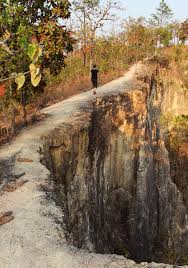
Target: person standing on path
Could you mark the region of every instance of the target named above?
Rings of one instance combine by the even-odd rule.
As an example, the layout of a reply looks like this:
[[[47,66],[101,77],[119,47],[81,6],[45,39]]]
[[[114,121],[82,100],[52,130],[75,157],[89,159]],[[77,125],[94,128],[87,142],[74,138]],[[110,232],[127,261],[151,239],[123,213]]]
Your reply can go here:
[[[96,90],[98,86],[98,74],[99,70],[98,70],[96,65],[93,65],[93,68],[91,70],[91,80],[94,88],[93,92],[94,96],[96,94]]]

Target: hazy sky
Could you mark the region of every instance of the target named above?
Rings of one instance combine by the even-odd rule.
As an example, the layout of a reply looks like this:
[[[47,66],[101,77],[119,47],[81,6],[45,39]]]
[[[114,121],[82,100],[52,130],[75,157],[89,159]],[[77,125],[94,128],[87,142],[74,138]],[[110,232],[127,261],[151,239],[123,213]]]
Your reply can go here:
[[[112,32],[117,32],[121,31],[122,24],[122,20],[128,18],[129,16],[132,17],[138,17],[142,16],[146,18],[150,17],[151,14],[155,12],[156,8],[159,6],[160,0],[118,0],[122,3],[122,7],[126,9],[122,11],[116,11],[116,16],[117,14],[119,18],[120,19],[113,22],[107,22],[102,32],[104,35],[108,34]],[[174,19],[172,20],[177,20],[182,21],[188,18],[188,0],[166,0],[166,3],[169,5],[172,10],[174,14]],[[104,4],[107,0],[101,0]]]
[[[155,8],[159,6],[160,0],[122,0],[123,5],[125,5],[126,9],[125,13],[124,14],[126,17],[131,16],[136,17],[143,16],[148,17],[155,9]],[[181,20],[187,18],[188,16],[188,0],[166,0],[167,4],[170,6],[173,11],[175,15],[175,19]]]
[[[102,32],[102,34],[107,35],[113,31],[113,32],[117,32],[121,31],[122,23],[122,21],[130,16],[130,17],[134,17],[136,18],[142,16],[146,18],[150,17],[151,14],[155,12],[156,8],[159,6],[160,0],[113,0],[113,1],[122,3],[122,11],[116,10],[116,14],[119,19],[118,19],[113,22],[106,22],[105,26],[102,31],[99,31],[100,35]],[[166,0],[166,2],[170,7],[172,10],[174,14],[174,16],[173,20],[177,20],[182,21],[188,18],[188,0]],[[107,2],[109,0],[100,0],[103,4]]]

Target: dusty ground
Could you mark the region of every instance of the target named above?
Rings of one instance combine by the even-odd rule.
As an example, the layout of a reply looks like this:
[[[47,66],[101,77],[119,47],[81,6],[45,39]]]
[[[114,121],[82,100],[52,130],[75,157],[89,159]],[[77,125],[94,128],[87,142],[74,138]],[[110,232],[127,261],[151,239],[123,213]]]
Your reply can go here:
[[[40,157],[39,150],[41,142],[41,137],[60,124],[72,120],[81,113],[89,111],[92,107],[92,102],[95,97],[91,91],[73,97],[43,110],[42,112],[49,114],[49,117],[43,122],[37,124],[22,131],[18,137],[9,145],[1,147],[0,154],[0,159],[8,159],[14,155],[18,158],[28,158],[33,160],[33,162],[22,162],[16,161],[13,173],[19,173],[26,172],[22,179],[29,179],[28,183],[11,193],[6,192],[0,196],[0,211],[11,210],[14,212],[15,219],[7,224],[0,226],[0,268],[48,268],[92,268],[145,267],[172,267],[166,265],[148,264],[144,263],[140,265],[136,265],[133,261],[118,256],[93,254],[69,246],[64,238],[64,234],[58,223],[62,218],[62,212],[55,205],[52,200],[48,201],[45,197],[45,193],[39,189],[40,184],[48,180],[49,176],[49,171],[40,162]],[[125,76],[99,88],[98,90],[97,97],[112,94],[123,91],[133,89],[133,79],[136,69],[135,65]]]

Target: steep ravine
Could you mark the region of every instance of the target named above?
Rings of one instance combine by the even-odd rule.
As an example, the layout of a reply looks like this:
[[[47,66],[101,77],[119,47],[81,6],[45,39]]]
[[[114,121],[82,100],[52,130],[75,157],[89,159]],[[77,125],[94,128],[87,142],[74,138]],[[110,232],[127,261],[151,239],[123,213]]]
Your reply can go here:
[[[153,76],[151,81],[152,68],[144,63],[140,63],[131,67],[125,75],[99,88],[96,97],[91,91],[80,94],[46,108],[42,112],[48,115],[45,120],[22,130],[18,136],[9,144],[0,147],[0,213],[4,211],[13,211],[14,220],[0,226],[0,267],[7,268],[23,267],[80,268],[174,268],[187,263],[187,229],[186,225],[188,208],[186,163],[187,159],[186,146],[186,132],[183,145],[178,152],[174,151],[172,140],[172,128],[168,128],[168,124],[161,124],[161,118],[167,110],[176,115],[187,113],[187,96],[175,88],[170,88],[168,83],[161,83],[162,78]],[[17,177],[28,182],[12,192],[6,192],[4,187],[8,181]],[[165,70],[162,71],[167,82]]]
[[[51,179],[54,180],[56,201],[63,208],[68,238],[71,243],[80,248],[87,249],[91,252],[117,254],[123,255],[133,259],[138,262],[145,261],[185,263],[188,255],[188,232],[187,203],[183,197],[183,190],[172,176],[169,155],[160,123],[160,118],[164,108],[165,88],[157,83],[154,77],[139,89],[99,98],[93,103],[93,111],[83,117],[78,117],[77,122],[61,125],[43,139],[43,160],[51,172]]]

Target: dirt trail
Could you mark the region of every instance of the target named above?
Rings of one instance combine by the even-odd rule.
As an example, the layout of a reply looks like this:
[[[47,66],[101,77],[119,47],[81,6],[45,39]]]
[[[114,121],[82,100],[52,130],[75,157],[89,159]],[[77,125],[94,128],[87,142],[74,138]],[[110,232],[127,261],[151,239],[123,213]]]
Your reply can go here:
[[[25,172],[23,178],[30,181],[12,193],[6,192],[0,196],[0,211],[13,211],[15,216],[14,220],[4,225],[0,225],[0,268],[18,268],[22,267],[27,268],[84,268],[94,268],[107,267],[111,268],[126,267],[158,267],[158,265],[152,266],[146,264],[140,265],[136,265],[132,260],[127,260],[122,257],[106,255],[92,254],[69,246],[65,240],[63,231],[57,223],[58,220],[62,221],[62,212],[55,205],[52,201],[47,202],[44,192],[39,189],[39,185],[49,179],[49,171],[40,162],[40,157],[39,150],[41,141],[41,137],[62,123],[70,121],[76,116],[81,113],[92,110],[92,102],[94,98],[125,91],[133,89],[133,82],[136,68],[134,65],[125,76],[115,80],[99,88],[96,96],[93,96],[92,91],[77,95],[73,97],[45,109],[41,112],[49,114],[49,117],[43,122],[41,122],[34,126],[23,130],[10,145],[3,146],[0,150],[0,159],[9,159],[15,155],[16,159],[21,158],[29,158],[34,162],[22,162],[16,161],[13,173],[17,174]],[[137,68],[141,68],[140,64]]]

